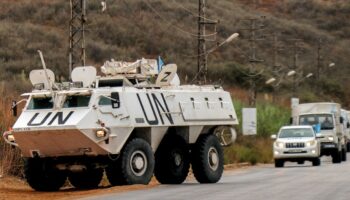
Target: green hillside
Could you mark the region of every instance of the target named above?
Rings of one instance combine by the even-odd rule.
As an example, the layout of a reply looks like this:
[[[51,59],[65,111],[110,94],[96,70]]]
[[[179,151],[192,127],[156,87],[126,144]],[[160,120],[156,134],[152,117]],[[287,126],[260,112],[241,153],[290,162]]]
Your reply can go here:
[[[259,77],[259,90],[271,92],[272,88],[267,87],[262,83],[271,76],[273,62],[272,33],[280,34],[284,48],[279,53],[279,63],[284,66],[293,66],[293,55],[290,39],[296,38],[304,40],[303,51],[299,56],[299,71],[315,73],[317,42],[320,37],[325,43],[321,52],[323,69],[321,81],[317,82],[314,78],[301,83],[299,93],[307,100],[340,100],[347,105],[350,96],[346,86],[349,82],[348,75],[350,70],[348,67],[350,51],[349,28],[350,4],[345,1],[301,0],[260,0],[257,6],[253,5],[247,0],[219,0],[217,1],[208,1],[208,18],[221,20],[218,26],[218,35],[216,42],[208,42],[208,46],[214,46],[234,32],[240,32],[240,39],[224,46],[209,56],[209,65],[210,81],[217,82],[220,78],[226,86],[248,87],[246,74],[249,64],[248,58],[249,52],[248,32],[240,30],[248,27],[247,23],[239,19],[251,18],[263,15],[267,17],[261,23],[265,25],[265,30],[257,34],[266,40],[258,42],[258,58],[265,60],[257,68],[262,71],[262,77]],[[107,1],[108,8],[106,12],[102,14],[100,2],[89,0],[88,12],[87,53],[89,65],[101,66],[108,59],[134,60],[143,57],[154,58],[160,55],[167,62],[173,62],[178,64],[180,73],[183,79],[186,75],[191,82],[197,68],[196,63],[197,5],[197,1],[179,0],[135,0]],[[39,49],[43,51],[48,66],[61,76],[67,76],[68,68],[68,36],[69,2],[61,0],[19,0],[13,1],[5,0],[0,2],[0,80],[5,81],[9,87],[21,92],[26,89],[26,75],[32,69],[40,67],[40,60],[35,50]],[[291,86],[290,80],[282,83],[280,88],[283,93],[289,93]],[[327,65],[332,62],[336,63],[336,67],[328,70]],[[316,90],[315,84],[321,85]]]

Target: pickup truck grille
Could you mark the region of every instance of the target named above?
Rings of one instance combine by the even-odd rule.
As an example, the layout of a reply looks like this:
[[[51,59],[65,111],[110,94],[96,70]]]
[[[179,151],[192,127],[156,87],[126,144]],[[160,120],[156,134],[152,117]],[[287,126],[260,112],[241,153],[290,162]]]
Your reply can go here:
[[[301,143],[299,142],[297,143],[286,143],[286,148],[304,148],[305,147],[305,143]]]

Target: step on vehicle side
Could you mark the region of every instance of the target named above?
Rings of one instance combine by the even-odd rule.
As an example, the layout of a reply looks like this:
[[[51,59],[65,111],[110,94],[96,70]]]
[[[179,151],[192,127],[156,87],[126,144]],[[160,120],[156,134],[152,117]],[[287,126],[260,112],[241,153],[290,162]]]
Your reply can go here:
[[[158,75],[157,60],[142,59],[132,63],[111,61],[105,63],[101,70],[105,76],[97,76],[96,67],[78,67],[73,70],[71,83],[55,83],[54,74],[50,69],[35,70],[30,73],[30,79],[34,87],[33,91],[22,95],[26,104],[12,130],[4,134],[5,140],[21,150],[25,163],[25,176],[30,186],[39,191],[58,191],[67,178],[73,186],[84,189],[97,188],[105,171],[110,183],[114,185],[148,184],[154,174],[161,184],[181,184],[186,179],[190,165],[197,180],[201,183],[214,183],[219,181],[223,172],[223,147],[234,141],[236,137],[234,127],[238,122],[230,94],[217,86],[180,85],[176,65],[166,65]],[[152,77],[157,77],[155,84],[148,83]],[[14,113],[17,113],[17,106],[14,102]]]

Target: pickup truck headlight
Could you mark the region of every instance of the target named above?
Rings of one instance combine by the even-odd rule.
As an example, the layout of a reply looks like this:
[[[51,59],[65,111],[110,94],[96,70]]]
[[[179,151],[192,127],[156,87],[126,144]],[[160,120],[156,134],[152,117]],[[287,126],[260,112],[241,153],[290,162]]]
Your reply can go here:
[[[328,139],[330,141],[334,141],[334,137],[333,136],[329,136]]]
[[[315,140],[311,140],[313,141],[306,142],[306,147],[310,147],[315,145],[316,143],[316,141]]]
[[[276,147],[280,148],[284,148],[284,143],[282,142],[277,142],[275,143]]]

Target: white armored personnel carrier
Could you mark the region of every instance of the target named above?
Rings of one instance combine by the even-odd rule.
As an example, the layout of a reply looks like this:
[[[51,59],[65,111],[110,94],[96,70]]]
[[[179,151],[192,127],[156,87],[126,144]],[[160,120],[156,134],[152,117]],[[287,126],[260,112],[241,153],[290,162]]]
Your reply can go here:
[[[180,86],[175,64],[165,65],[159,74],[156,60],[141,59],[133,63],[111,61],[105,63],[101,70],[104,76],[97,76],[96,67],[78,67],[73,70],[71,76],[72,81],[68,83],[55,83],[55,74],[44,66],[44,70],[35,70],[30,73],[30,79],[34,88],[32,92],[24,94],[26,105],[11,131],[5,133],[4,137],[7,142],[20,148],[25,161],[25,177],[31,187],[39,191],[51,191],[58,190],[68,178],[71,184],[78,188],[94,188],[98,186],[105,171],[111,185],[148,184],[154,174],[159,182],[165,184],[180,184],[186,179],[191,164],[196,179],[201,183],[214,183],[220,180],[223,170],[223,146],[235,140],[236,134],[233,128],[238,122],[230,94],[220,87],[187,85]],[[17,114],[17,102],[12,107]],[[153,79],[154,83],[149,82]]]

